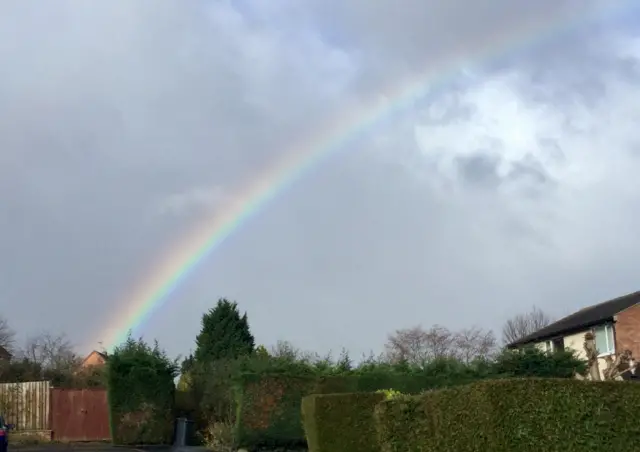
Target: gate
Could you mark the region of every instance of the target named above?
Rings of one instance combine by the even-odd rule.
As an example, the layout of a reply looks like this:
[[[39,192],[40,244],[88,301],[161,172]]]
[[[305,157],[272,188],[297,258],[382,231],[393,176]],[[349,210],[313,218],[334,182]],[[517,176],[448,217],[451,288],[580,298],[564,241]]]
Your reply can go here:
[[[93,441],[110,440],[109,414],[107,398],[107,393],[105,389],[71,389],[53,388],[51,392],[51,427],[53,440],[64,441]]]

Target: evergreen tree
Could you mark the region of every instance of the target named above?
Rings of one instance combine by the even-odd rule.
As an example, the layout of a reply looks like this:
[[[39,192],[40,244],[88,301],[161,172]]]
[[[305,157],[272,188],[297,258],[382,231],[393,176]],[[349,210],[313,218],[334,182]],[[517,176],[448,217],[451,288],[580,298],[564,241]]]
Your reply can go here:
[[[223,359],[234,359],[253,352],[255,344],[254,338],[250,331],[246,313],[241,316],[236,303],[223,298],[218,301],[215,307],[211,309],[203,315],[201,330],[196,339],[195,361],[202,363],[208,363]]]
[[[185,374],[191,371],[194,365],[194,357],[192,353],[184,359],[181,364],[180,371],[181,374]]]
[[[173,433],[173,418],[175,398],[175,388],[174,379],[178,372],[177,360],[171,360],[155,341],[153,345],[147,344],[142,338],[135,340],[129,335],[126,341],[114,349],[106,363],[106,379],[110,409],[111,430],[114,444],[165,444],[170,441]]]

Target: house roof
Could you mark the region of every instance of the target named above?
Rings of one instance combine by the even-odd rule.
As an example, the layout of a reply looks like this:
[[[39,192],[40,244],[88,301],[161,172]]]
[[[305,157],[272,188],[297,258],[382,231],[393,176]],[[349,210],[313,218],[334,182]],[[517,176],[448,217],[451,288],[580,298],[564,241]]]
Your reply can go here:
[[[530,343],[536,342],[567,334],[588,328],[605,322],[612,319],[616,314],[640,302],[640,291],[584,308],[549,325],[508,345],[507,348],[513,348]]]
[[[108,356],[106,353],[100,352],[96,350],[94,350],[90,353],[84,358],[83,363],[87,361],[89,358],[95,354],[96,354],[102,358],[105,362],[107,360]]]
[[[5,348],[6,347],[0,346],[0,359],[7,359],[12,358],[12,354]]]

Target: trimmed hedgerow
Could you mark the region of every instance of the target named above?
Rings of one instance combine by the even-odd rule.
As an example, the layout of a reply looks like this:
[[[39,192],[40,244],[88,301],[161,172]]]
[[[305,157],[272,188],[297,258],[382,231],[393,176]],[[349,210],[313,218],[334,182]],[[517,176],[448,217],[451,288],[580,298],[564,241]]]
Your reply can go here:
[[[305,436],[301,416],[301,403],[304,396],[315,394],[356,393],[392,389],[409,394],[416,394],[426,389],[435,388],[471,382],[472,378],[455,380],[449,378],[429,377],[382,372],[359,375],[314,377],[314,376],[294,376],[283,374],[243,374],[237,378],[236,389],[236,438],[238,446],[260,446],[271,447],[292,446],[305,444]]]
[[[236,388],[236,443],[241,446],[262,446],[266,447],[285,446],[297,446],[304,443],[300,411],[300,404],[303,397],[313,392],[316,380],[312,377],[295,377],[283,375],[268,375],[244,374],[238,380]]]
[[[640,424],[637,420],[637,408],[640,404],[640,385],[633,382],[588,382],[564,379],[519,379],[486,381],[454,388],[428,392],[419,396],[403,396],[382,402],[376,406],[375,415],[377,429],[383,452],[479,451],[508,452],[514,451],[525,452],[551,451],[582,452],[597,450],[635,450],[640,442]]]
[[[387,397],[385,393],[363,393],[312,395],[305,397],[302,401],[302,416],[309,452],[379,452],[377,434],[374,419],[374,409],[376,405]]]
[[[114,352],[109,355],[107,361],[107,384],[112,440],[115,444],[131,445],[148,444],[170,444],[173,432],[173,415],[175,386],[173,381],[177,372],[177,367],[157,345],[150,346],[141,339],[135,340],[129,337],[125,343],[115,348]]]

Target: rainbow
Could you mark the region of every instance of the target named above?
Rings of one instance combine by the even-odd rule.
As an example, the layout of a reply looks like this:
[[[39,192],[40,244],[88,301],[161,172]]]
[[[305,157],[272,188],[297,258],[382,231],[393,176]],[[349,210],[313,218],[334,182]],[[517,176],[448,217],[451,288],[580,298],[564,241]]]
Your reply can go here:
[[[352,109],[335,118],[300,145],[294,146],[243,189],[234,195],[230,203],[202,222],[181,240],[170,247],[158,264],[147,273],[125,299],[116,302],[117,312],[101,332],[97,341],[109,350],[123,341],[130,331],[137,331],[156,310],[162,306],[200,263],[246,222],[279,194],[301,177],[310,169],[345,147],[352,140],[365,134],[386,118],[411,107],[415,101],[424,97],[453,79],[470,59],[459,55],[431,63],[428,69],[387,89],[386,94],[369,104]],[[601,18],[618,13],[630,1],[620,2],[613,0],[600,7],[585,11],[577,11],[554,19],[530,24],[526,27],[510,30],[490,37],[483,42],[475,42],[476,49],[465,53],[474,55],[472,63],[487,63],[545,41]]]

